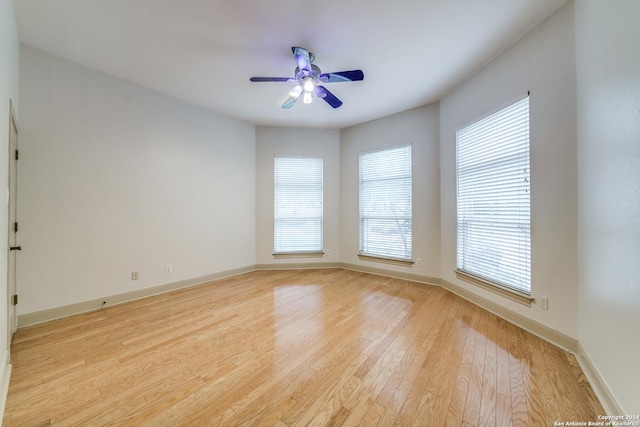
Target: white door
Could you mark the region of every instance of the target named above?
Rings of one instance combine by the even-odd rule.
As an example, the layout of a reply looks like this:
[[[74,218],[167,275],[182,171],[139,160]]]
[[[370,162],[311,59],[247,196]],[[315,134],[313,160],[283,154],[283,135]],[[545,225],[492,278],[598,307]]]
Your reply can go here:
[[[18,224],[16,215],[17,211],[17,171],[18,149],[18,129],[13,109],[11,106],[10,111],[9,165],[9,175],[8,220],[9,227],[8,234],[8,286],[7,292],[8,308],[7,312],[8,316],[7,322],[8,328],[9,345],[10,347],[12,337],[17,328],[16,306],[17,302],[16,275],[16,258],[17,254],[21,249],[17,242]]]

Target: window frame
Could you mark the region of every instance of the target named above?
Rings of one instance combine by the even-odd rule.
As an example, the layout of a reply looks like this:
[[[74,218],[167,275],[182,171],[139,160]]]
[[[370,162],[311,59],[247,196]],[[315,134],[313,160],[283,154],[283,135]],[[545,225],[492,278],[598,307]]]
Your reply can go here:
[[[273,255],[276,259],[280,258],[319,257],[324,256],[324,158],[320,156],[290,155],[275,155],[273,165],[274,181],[274,190],[273,195],[274,199],[273,239]],[[279,214],[279,188],[288,183],[278,182],[278,160],[307,160],[320,162],[320,179],[319,183],[321,196],[319,201],[320,207],[320,216],[298,216],[301,218],[313,219],[314,218],[319,219],[319,233],[314,238],[319,243],[315,248],[309,249],[296,249],[278,246],[283,237],[279,232],[279,227],[282,223],[282,219],[291,219],[297,217]],[[295,195],[298,196],[306,194],[303,192]]]
[[[413,257],[413,147],[411,143],[394,146],[379,148],[360,152],[358,157],[359,167],[359,179],[358,183],[359,199],[359,216],[358,220],[359,238],[358,256],[360,260],[379,262],[405,266],[410,266],[414,264]],[[364,214],[363,209],[363,182],[369,182],[374,181],[371,179],[363,181],[363,157],[369,155],[382,152],[409,148],[409,174],[402,177],[389,178],[399,180],[408,178],[410,187],[409,192],[410,202],[409,216],[403,218],[408,218],[410,222],[409,229],[409,258],[397,256],[389,253],[383,253],[366,251],[364,247],[368,246],[365,242],[366,237],[364,231],[366,218],[371,217]]]
[[[532,254],[531,245],[531,111],[530,94],[526,93],[508,102],[461,127],[456,132],[456,266],[455,273],[458,278],[482,287],[516,301],[530,306],[532,301],[531,258]],[[524,258],[525,274],[518,273],[518,282],[510,283],[504,280],[504,274],[499,278],[500,273],[486,275],[487,270],[479,271],[474,268],[465,268],[467,262],[460,259],[471,255],[460,253],[466,249],[460,247],[464,239],[461,238],[461,224],[466,218],[468,224],[470,218],[482,218],[482,213],[475,215],[471,214],[467,216],[461,215],[461,210],[472,211],[478,211],[482,209],[481,202],[471,203],[463,207],[461,199],[460,142],[462,133],[485,122],[494,116],[498,116],[512,109],[517,109],[526,99],[526,131],[522,131],[526,138],[515,138],[509,142],[509,147],[518,153],[514,157],[518,160],[510,161],[510,167],[515,168],[516,163],[521,171],[516,181],[525,180],[516,186],[516,197],[524,199],[522,190],[526,188],[526,201],[523,209],[518,205],[517,226],[512,228],[524,232],[527,236],[514,238],[510,242],[525,240],[524,247],[516,249],[518,259]],[[491,185],[495,184],[494,180],[499,174],[495,171],[496,165],[491,173],[491,166],[486,166],[483,170],[482,179],[491,179]],[[491,212],[495,218],[497,211],[498,217],[512,212],[512,207],[508,206]],[[499,219],[494,219],[490,225],[507,229]],[[507,200],[504,196],[507,191],[502,192],[499,190],[493,193],[497,196],[503,195],[502,200]],[[507,177],[500,177],[498,183],[507,183]],[[479,236],[475,241],[475,245],[479,245],[482,240]],[[508,264],[511,269],[515,265],[522,266],[516,262]],[[475,173],[479,174],[480,167],[476,163]],[[473,251],[472,244],[466,246],[468,251]],[[525,154],[519,144],[527,146]],[[507,129],[520,131],[516,126]],[[474,182],[477,186],[481,178],[477,178]],[[522,169],[523,163],[526,159],[526,168]],[[524,125],[522,120],[518,125]],[[524,223],[523,218],[529,221]],[[498,157],[490,157],[494,160]],[[469,199],[475,198],[469,195]]]

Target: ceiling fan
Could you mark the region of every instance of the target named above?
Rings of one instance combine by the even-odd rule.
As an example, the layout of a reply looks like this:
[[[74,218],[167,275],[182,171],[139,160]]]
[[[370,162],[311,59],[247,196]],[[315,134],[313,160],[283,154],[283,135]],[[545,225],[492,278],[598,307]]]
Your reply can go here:
[[[297,84],[291,90],[288,97],[281,107],[284,109],[290,109],[301,96],[304,103],[311,103],[314,96],[324,100],[334,109],[341,106],[344,103],[321,84],[324,83],[342,82],[353,81],[360,81],[364,79],[364,73],[360,70],[343,71],[328,73],[322,73],[319,67],[313,64],[315,55],[304,48],[298,47],[291,47],[292,51],[297,63],[295,71],[295,77],[291,78],[285,77],[251,77],[249,81],[256,82],[294,82]]]

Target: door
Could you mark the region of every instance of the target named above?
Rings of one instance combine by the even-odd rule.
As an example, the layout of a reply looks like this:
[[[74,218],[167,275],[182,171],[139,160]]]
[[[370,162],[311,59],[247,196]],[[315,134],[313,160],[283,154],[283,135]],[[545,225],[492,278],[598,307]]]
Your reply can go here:
[[[17,242],[18,225],[17,218],[17,172],[18,148],[18,131],[15,114],[11,104],[10,113],[9,156],[8,199],[8,223],[9,227],[8,234],[8,272],[7,283],[8,319],[7,319],[9,347],[10,347],[13,334],[17,328],[16,303],[17,305],[16,264],[17,253],[22,249]]]

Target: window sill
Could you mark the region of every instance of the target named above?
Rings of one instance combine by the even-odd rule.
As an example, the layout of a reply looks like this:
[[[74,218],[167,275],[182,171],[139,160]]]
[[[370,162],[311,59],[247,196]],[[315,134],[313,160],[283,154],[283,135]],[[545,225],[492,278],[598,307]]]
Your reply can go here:
[[[411,266],[415,263],[411,260],[408,260],[395,258],[391,258],[357,253],[360,260],[385,263],[389,264],[405,266]]]
[[[312,251],[308,252],[281,252],[272,254],[275,259],[301,258],[321,258],[325,255],[324,251]]]
[[[487,290],[529,307],[531,307],[534,298],[529,295],[510,289],[494,282],[489,281],[460,270],[455,269],[455,273],[457,278],[480,287]]]

